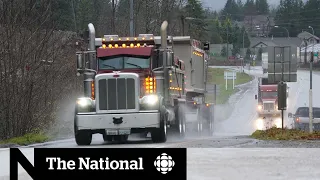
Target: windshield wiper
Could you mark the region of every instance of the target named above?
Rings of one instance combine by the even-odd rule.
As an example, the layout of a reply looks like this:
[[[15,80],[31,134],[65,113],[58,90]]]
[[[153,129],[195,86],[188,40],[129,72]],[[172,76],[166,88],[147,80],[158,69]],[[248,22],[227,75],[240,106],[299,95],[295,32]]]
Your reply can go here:
[[[130,63],[125,63],[127,64],[135,66],[141,69],[144,69],[142,67],[136,64]]]
[[[110,67],[114,69],[116,69],[116,67],[110,65],[104,64],[101,65],[105,66]]]

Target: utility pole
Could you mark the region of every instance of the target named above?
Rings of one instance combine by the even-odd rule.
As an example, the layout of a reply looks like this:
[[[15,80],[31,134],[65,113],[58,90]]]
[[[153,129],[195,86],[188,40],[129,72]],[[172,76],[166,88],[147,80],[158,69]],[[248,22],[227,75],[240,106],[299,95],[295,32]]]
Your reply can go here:
[[[241,61],[242,71],[243,73],[244,71],[244,59],[246,54],[244,46],[244,39],[245,33],[246,31],[244,27],[243,30],[244,28],[243,35],[243,45],[242,43],[243,47],[243,56]]]
[[[74,20],[74,24],[75,32],[77,32],[76,20],[76,16],[74,4],[74,0],[71,0],[72,2],[73,16]]]
[[[309,99],[309,132],[312,133],[313,133],[313,112],[312,95],[312,73],[313,67],[314,51],[314,46],[315,42],[314,41],[314,36],[313,38],[312,53],[311,52],[310,63],[309,61],[310,65],[310,82]],[[310,25],[309,28],[311,28],[313,32],[313,36],[314,35],[314,31],[312,27]]]
[[[226,58],[228,62],[229,50],[229,44],[228,40],[229,32],[229,28],[227,24],[227,49],[226,53],[227,51],[226,56],[227,54]]]
[[[112,24],[111,22],[112,29],[112,33],[115,34],[115,0],[112,0]]]
[[[134,5],[133,7],[134,3],[133,0],[130,0],[130,35],[131,37],[135,36],[134,29]]]

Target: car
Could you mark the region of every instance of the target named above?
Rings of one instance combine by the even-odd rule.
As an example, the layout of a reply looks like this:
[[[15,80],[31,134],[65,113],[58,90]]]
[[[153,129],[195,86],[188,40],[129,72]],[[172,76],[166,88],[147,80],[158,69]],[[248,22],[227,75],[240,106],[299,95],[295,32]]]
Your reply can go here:
[[[295,113],[296,114],[288,113],[288,117],[291,118],[293,118],[293,124],[295,129],[300,130],[308,130],[309,128],[309,107],[298,107]],[[320,130],[320,107],[313,107],[313,129],[316,130]]]

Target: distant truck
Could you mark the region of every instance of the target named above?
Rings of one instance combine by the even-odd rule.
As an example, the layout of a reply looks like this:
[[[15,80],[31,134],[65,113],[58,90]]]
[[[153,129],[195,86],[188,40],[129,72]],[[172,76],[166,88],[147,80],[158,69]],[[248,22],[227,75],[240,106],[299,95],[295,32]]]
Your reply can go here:
[[[259,79],[258,90],[258,95],[255,95],[255,99],[258,100],[258,104],[257,111],[259,115],[259,117],[274,116],[280,116],[281,111],[279,110],[278,109],[277,102],[278,104],[278,99],[277,84],[274,84],[268,83],[268,78],[261,78]]]

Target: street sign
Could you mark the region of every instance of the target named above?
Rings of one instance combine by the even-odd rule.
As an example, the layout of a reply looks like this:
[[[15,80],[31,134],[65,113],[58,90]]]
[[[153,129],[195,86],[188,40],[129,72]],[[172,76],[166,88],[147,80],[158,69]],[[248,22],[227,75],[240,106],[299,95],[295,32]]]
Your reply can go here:
[[[227,91],[228,80],[233,80],[233,89],[234,89],[236,77],[236,72],[224,71],[224,79],[226,80],[226,84],[225,85]]]
[[[236,79],[236,73],[234,72],[225,71],[224,74],[224,78],[225,80],[229,80]]]
[[[315,57],[318,57],[318,53],[316,51],[314,54]]]
[[[297,52],[290,46],[269,46],[268,49],[268,82],[271,83],[279,83],[280,81],[289,82],[297,82]]]

